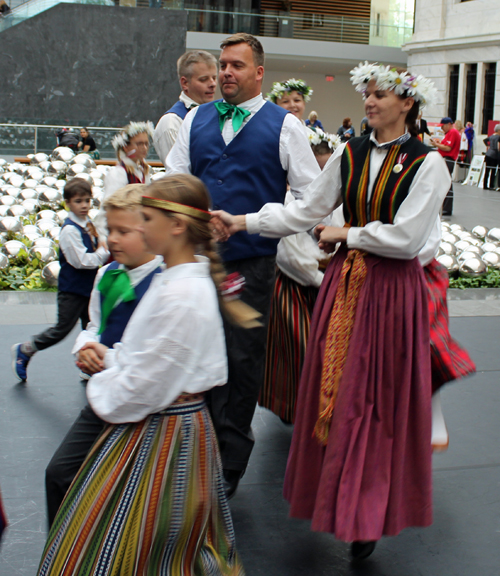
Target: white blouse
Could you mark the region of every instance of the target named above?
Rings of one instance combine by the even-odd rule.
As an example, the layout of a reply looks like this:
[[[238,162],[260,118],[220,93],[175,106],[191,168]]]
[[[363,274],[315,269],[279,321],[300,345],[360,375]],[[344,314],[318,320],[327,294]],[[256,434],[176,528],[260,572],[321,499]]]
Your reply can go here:
[[[138,422],[152,413],[159,412],[173,403],[181,393],[199,393],[224,384],[227,380],[227,361],[224,335],[215,286],[209,274],[209,265],[205,258],[198,258],[198,262],[175,266],[156,276],[135,311],[124,333],[122,341],[107,351],[105,358],[105,370],[93,376],[87,384],[87,396],[92,409],[104,420],[111,423]]]
[[[89,322],[86,327],[78,336],[72,350],[72,354],[77,354],[84,345],[89,342],[99,342],[100,340],[98,333],[101,322],[101,294],[97,287],[109,265],[102,267],[98,272],[94,284],[89,303]],[[126,270],[130,280],[131,285],[135,288],[143,279],[157,268],[160,267],[164,269],[163,258],[159,256],[155,256],[152,260],[134,269],[128,269],[121,263],[118,268]],[[114,307],[120,305],[121,299],[118,299]]]
[[[436,224],[436,219],[451,182],[449,172],[443,159],[438,152],[430,152],[426,157],[411,184],[408,195],[399,208],[392,224],[384,224],[379,221],[370,222],[365,227],[352,227],[348,230],[347,246],[390,258],[411,259],[417,256],[427,241]],[[341,157],[346,145],[340,145],[327,163],[321,174],[310,184],[302,199],[298,199],[285,206],[275,203],[266,204],[259,212],[246,215],[246,224],[248,233],[259,233],[263,236],[277,238],[304,231],[309,230],[342,204]],[[378,147],[373,135],[376,146],[371,150],[368,195],[370,199],[374,182],[388,151]]]

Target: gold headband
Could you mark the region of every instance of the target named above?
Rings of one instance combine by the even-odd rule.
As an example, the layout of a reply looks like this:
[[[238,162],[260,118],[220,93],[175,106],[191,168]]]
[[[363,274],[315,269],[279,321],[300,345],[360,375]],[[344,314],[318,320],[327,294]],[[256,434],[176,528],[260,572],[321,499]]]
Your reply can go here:
[[[200,209],[170,201],[161,199],[144,196],[142,196],[142,205],[148,206],[167,211],[186,215],[207,222],[212,218],[210,212]]]

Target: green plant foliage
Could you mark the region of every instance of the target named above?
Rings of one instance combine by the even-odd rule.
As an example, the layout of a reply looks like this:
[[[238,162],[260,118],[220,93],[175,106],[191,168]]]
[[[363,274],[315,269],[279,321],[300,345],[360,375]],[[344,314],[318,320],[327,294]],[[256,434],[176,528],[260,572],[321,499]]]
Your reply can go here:
[[[38,258],[29,258],[27,251],[21,250],[15,259],[11,260],[11,264],[6,270],[0,270],[0,290],[27,290],[50,291],[57,291],[57,288],[49,286],[41,276],[41,272],[45,264],[41,262]]]
[[[449,283],[450,288],[464,289],[473,288],[500,288],[500,270],[490,269],[488,273],[483,277],[475,278],[456,277],[450,276]]]

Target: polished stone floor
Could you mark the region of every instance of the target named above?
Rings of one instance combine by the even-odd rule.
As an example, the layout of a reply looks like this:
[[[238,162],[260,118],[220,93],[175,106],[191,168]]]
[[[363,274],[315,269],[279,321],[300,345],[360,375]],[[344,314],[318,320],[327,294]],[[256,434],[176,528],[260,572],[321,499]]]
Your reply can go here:
[[[335,540],[331,535],[311,532],[307,522],[288,519],[288,506],[282,497],[282,484],[292,429],[266,410],[258,409],[254,421],[256,444],[249,468],[231,505],[239,550],[248,576],[498,576],[500,572],[500,380],[500,291],[474,290],[450,293],[451,327],[453,335],[467,347],[477,365],[478,374],[449,386],[442,392],[443,406],[450,434],[450,446],[448,452],[434,456],[434,524],[428,529],[408,529],[395,538],[383,539],[371,559],[358,565],[349,562],[348,545]],[[0,576],[33,576],[46,538],[46,521],[44,497],[44,468],[85,401],[85,390],[72,363],[70,351],[76,332],[59,345],[37,355],[30,365],[28,384],[18,384],[10,369],[10,346],[47,326],[55,318],[54,294],[0,294],[0,485],[10,524],[0,548]],[[468,225],[483,224],[490,226],[500,223],[500,194],[458,187],[455,215],[452,219]],[[476,202],[486,206],[475,211]],[[477,200],[475,193],[484,195]]]

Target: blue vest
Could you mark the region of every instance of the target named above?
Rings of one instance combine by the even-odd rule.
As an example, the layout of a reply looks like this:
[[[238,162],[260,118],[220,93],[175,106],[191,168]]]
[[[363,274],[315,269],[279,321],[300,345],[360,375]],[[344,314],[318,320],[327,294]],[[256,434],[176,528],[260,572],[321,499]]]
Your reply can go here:
[[[175,114],[181,118],[183,121],[190,109],[186,107],[184,103],[182,101],[178,100],[170,109],[165,112],[165,114],[171,113]]]
[[[66,258],[62,249],[60,249],[59,254],[60,270],[58,280],[58,291],[72,293],[88,297],[90,296],[98,269],[98,267],[91,269],[77,269],[67,262]],[[63,224],[63,228],[68,225],[76,227],[80,232],[82,240],[88,252],[92,253],[95,251],[95,247],[90,236],[87,231],[69,218],[67,218]]]
[[[234,214],[244,214],[259,211],[265,203],[272,202],[283,203],[286,192],[287,173],[282,167],[279,154],[279,144],[282,127],[287,111],[267,101],[263,107],[254,115],[227,146],[222,138],[217,110],[212,102],[200,106],[193,120],[190,135],[190,150],[191,172],[205,183],[211,195],[214,209],[222,209]],[[250,235],[246,232],[239,232],[222,245],[221,255],[225,261],[271,255],[276,255],[278,240],[266,238],[256,235]]]
[[[148,289],[153,278],[157,273],[161,273],[161,268],[157,267],[138,284],[134,288],[137,299],[127,302],[120,302],[112,311],[108,317],[106,327],[100,336],[100,343],[110,348],[117,342],[121,341],[123,333],[130,319],[138,304]],[[107,270],[113,270],[118,268],[119,264],[115,261],[108,266]],[[101,308],[102,308],[105,297],[101,294]]]

